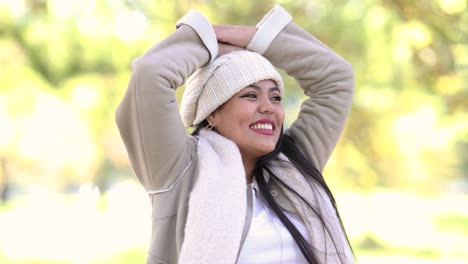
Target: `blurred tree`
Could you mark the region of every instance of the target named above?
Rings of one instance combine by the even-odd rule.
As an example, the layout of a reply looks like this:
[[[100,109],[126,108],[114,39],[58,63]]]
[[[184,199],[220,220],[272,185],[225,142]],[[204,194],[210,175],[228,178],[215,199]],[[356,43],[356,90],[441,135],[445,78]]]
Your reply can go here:
[[[41,183],[61,188],[71,182],[79,183],[94,181],[104,188],[117,178],[129,176],[129,163],[114,123],[114,111],[124,92],[129,78],[131,60],[140,55],[153,44],[172,32],[176,21],[190,8],[199,9],[215,23],[253,25],[274,5],[273,1],[263,0],[257,1],[235,0],[231,1],[193,0],[162,1],[136,0],[117,1],[79,0],[8,0],[0,2],[0,76],[3,84],[0,88],[0,156],[6,157],[12,180],[22,184]],[[292,13],[296,22],[351,62],[356,72],[356,91],[353,109],[345,133],[332,158],[325,174],[332,184],[338,186],[368,188],[378,186],[432,190],[443,187],[452,180],[466,181],[466,155],[468,143],[468,16],[466,0],[402,1],[374,0],[300,1],[280,0],[280,4]],[[285,76],[287,87],[285,105],[289,123],[293,120],[303,95],[294,80]]]
[[[10,184],[9,173],[6,167],[7,162],[6,161],[6,157],[5,159],[4,157],[0,159],[0,204],[2,203],[6,203],[10,198]]]

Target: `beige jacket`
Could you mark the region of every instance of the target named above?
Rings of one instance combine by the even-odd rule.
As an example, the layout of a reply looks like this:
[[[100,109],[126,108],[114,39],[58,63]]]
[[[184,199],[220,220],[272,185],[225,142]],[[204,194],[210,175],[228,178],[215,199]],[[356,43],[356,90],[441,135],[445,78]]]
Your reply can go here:
[[[182,248],[190,248],[185,236],[189,227],[186,226],[189,213],[199,210],[193,202],[189,203],[191,194],[204,171],[199,169],[198,139],[187,134],[180,117],[174,91],[183,84],[186,78],[199,68],[215,58],[217,53],[216,37],[210,24],[201,13],[191,11],[179,21],[177,30],[168,37],[155,45],[132,64],[132,74],[127,91],[116,113],[117,123],[135,173],[147,191],[151,200],[153,221],[151,241],[147,263],[179,263]],[[258,31],[246,49],[261,53],[275,65],[294,77],[309,98],[302,103],[298,118],[285,133],[293,137],[316,167],[322,171],[339,138],[350,110],[354,83],[353,71],[350,65],[330,49],[295,24],[289,14],[279,6],[275,6],[257,25]],[[298,209],[292,203],[287,193],[274,181],[267,182],[278,203],[285,209],[297,214]],[[239,252],[248,229],[250,208],[241,215],[245,220],[239,243],[229,250]],[[231,209],[228,203],[212,209],[205,214],[229,214]],[[214,263],[234,263],[237,259],[231,257]],[[240,194],[248,201],[252,194],[247,187],[247,192]],[[211,263],[205,259],[189,263]],[[210,194],[205,195],[205,199],[217,199]],[[207,252],[191,252],[196,257]],[[223,228],[229,230],[230,226],[222,226],[225,223],[217,223]],[[226,249],[218,248],[214,245],[214,250],[221,252]],[[196,243],[210,243],[202,240]],[[210,229],[202,232],[210,233]]]

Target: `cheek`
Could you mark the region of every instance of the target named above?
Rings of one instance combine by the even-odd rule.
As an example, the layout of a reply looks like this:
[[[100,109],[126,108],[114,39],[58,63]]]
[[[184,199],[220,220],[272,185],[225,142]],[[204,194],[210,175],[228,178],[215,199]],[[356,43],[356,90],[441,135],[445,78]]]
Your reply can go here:
[[[282,106],[280,106],[277,112],[278,120],[278,121],[280,124],[281,126],[283,123],[285,118],[285,114],[284,109]]]
[[[228,111],[227,117],[233,125],[242,125],[244,126],[247,122],[247,125],[250,124],[255,113],[255,107],[252,106],[252,104],[244,103],[242,104],[236,104],[231,107]]]
[[[243,129],[248,128],[251,122],[252,118],[252,111],[248,105],[229,105],[231,106],[224,107],[221,115],[219,116],[220,120],[220,125],[219,127],[222,133],[227,136],[235,137],[235,134],[242,133]]]

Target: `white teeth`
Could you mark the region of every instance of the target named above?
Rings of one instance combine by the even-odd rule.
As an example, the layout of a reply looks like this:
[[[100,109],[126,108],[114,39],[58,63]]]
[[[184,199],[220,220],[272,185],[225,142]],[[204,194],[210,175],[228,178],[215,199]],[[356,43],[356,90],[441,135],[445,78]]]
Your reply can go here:
[[[251,125],[252,130],[253,129],[260,130],[273,130],[273,128],[272,124],[267,123],[263,123],[261,124],[257,124]]]

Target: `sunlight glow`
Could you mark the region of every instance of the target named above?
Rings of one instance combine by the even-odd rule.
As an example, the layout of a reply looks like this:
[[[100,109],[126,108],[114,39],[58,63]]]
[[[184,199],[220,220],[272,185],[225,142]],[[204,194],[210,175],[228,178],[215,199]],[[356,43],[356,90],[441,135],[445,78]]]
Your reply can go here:
[[[393,123],[393,131],[398,139],[397,142],[400,142],[401,148],[407,151],[411,150],[416,151],[424,147],[427,147],[436,149],[445,147],[449,139],[443,129],[438,127],[437,120],[437,112],[431,105],[423,105],[415,111],[401,116]]]
[[[394,33],[394,37],[397,41],[406,42],[417,48],[422,48],[426,47],[432,43],[432,34],[426,25],[420,22],[416,21],[410,21],[412,22],[405,23],[398,27]]]
[[[97,90],[98,88],[83,84],[79,84],[74,87],[71,93],[71,100],[74,105],[81,109],[88,110],[93,108],[97,106],[100,101],[100,95]]]
[[[444,75],[438,78],[436,83],[436,87],[437,91],[443,94],[448,95],[453,95],[457,93],[457,92],[461,92],[465,87],[464,81],[462,75],[452,74],[448,74],[450,75]]]
[[[26,0],[2,0],[4,1],[0,1],[0,8],[6,7],[11,13],[13,16],[17,18],[25,15],[27,11],[27,6]]]
[[[47,2],[49,10],[56,16],[63,19],[73,16],[78,16],[84,13],[90,14],[95,10],[96,6],[96,0],[70,0],[66,1],[58,0],[48,0]]]
[[[35,163],[39,168],[43,168],[49,177],[53,176],[58,177],[65,170],[76,177],[81,177],[88,178],[92,177],[96,159],[96,150],[88,130],[78,113],[69,105],[65,102],[54,96],[46,94],[40,94],[36,100],[35,111],[30,114],[21,133],[20,141],[18,147],[18,152],[22,157]]]
[[[380,6],[375,6],[370,9],[365,17],[367,23],[365,24],[369,27],[374,28],[378,28],[384,25],[388,20],[389,19],[387,14],[385,11],[385,9]]]
[[[458,14],[464,12],[467,6],[467,1],[465,0],[439,0],[439,4],[442,9],[445,12],[450,15]]]
[[[422,105],[413,112],[401,116],[393,123],[393,132],[397,146],[401,154],[404,158],[403,161],[408,171],[408,176],[414,179],[423,179],[428,177],[427,167],[424,158],[426,152],[431,150],[436,151],[442,151],[448,144],[454,134],[453,129],[438,125],[437,112],[431,105]]]
[[[138,39],[147,30],[148,26],[148,22],[142,14],[135,11],[123,11],[118,13],[115,19],[114,26],[114,32],[121,40],[125,42],[130,43]]]
[[[98,17],[90,15],[86,15],[82,16],[76,21],[78,28],[83,35],[90,37],[97,37],[105,32],[105,29],[104,24]]]

